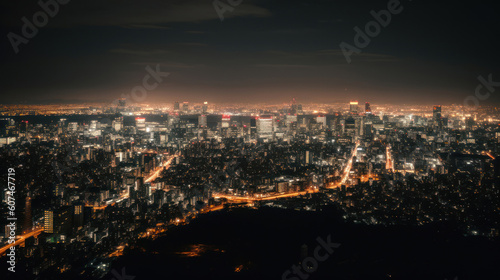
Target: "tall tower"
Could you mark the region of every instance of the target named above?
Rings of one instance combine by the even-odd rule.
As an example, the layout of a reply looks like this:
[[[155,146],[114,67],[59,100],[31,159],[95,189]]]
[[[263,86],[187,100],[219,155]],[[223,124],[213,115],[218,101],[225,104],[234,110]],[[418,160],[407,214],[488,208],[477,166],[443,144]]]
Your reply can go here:
[[[203,106],[202,107],[202,113],[205,114],[208,112],[208,102],[204,102]]]
[[[44,213],[44,232],[49,233],[54,233],[54,212],[51,210],[45,210]]]
[[[320,122],[322,124],[322,128],[326,128],[327,126],[326,116],[324,115],[318,115],[320,116],[316,117],[316,121],[319,125]]]
[[[112,121],[112,128],[116,131],[120,131],[123,127],[123,117],[119,117]]]
[[[443,124],[442,114],[441,105],[435,105],[433,108],[433,121],[434,127],[438,127],[440,129],[442,128]]]
[[[82,204],[77,204],[73,206],[73,227],[78,230],[78,229],[82,227],[84,223],[84,213],[83,215],[84,205]]]
[[[367,115],[371,115],[372,113],[371,106],[370,108],[370,104],[371,103],[367,102],[365,104],[365,114]]]
[[[146,119],[142,117],[138,117],[135,119],[136,123],[136,129],[140,131],[145,131],[146,129],[146,122],[145,124]]]
[[[296,105],[296,100],[297,99],[293,98],[291,104],[291,112],[289,113],[294,114],[296,114],[298,110],[297,103]]]
[[[260,137],[272,137],[273,135],[273,122],[274,120],[272,115],[263,115],[256,120],[257,132]]]
[[[442,115],[442,110],[441,105],[435,105],[433,108],[433,120],[436,121],[440,120]]]
[[[358,101],[351,101],[350,104],[350,114],[357,115],[358,113]]]
[[[228,128],[230,126],[231,116],[226,114],[223,114],[222,119],[221,127],[224,128]]]

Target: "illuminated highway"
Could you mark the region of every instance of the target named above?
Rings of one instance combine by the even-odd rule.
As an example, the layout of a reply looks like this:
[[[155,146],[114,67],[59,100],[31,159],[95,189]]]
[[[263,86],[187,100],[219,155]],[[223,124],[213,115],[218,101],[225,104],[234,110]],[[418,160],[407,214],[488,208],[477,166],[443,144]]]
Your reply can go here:
[[[219,205],[217,206],[212,206],[209,208],[204,209],[200,212],[205,213],[219,211],[224,209],[224,205]]]
[[[391,153],[390,151],[391,147],[390,145],[387,145],[386,150],[386,169],[389,170],[394,170],[394,165]]]
[[[309,193],[313,193],[318,192],[318,190],[314,190],[312,189],[307,191],[288,193],[284,194],[270,195],[272,196],[259,197],[239,196],[220,194],[214,194],[213,197],[216,198],[224,198],[232,201],[241,202],[262,201],[272,200],[277,199],[290,197],[294,197],[307,194]]]
[[[495,159],[495,158],[491,153],[487,152],[486,151],[486,155],[490,157],[491,159]]]
[[[163,170],[163,168],[167,169],[169,168],[172,161],[176,156],[177,155],[171,155],[168,160],[163,162],[153,173],[150,177],[145,180],[145,184],[146,183],[153,181],[160,175]]]
[[[177,154],[170,156],[168,160],[164,161],[159,167],[158,166],[151,176],[147,178],[144,182],[147,183],[154,181],[161,173],[165,168],[165,170],[171,167],[170,166],[170,165],[173,160],[177,155]],[[129,193],[123,193],[119,200],[123,200],[124,199],[129,198]]]
[[[153,171],[151,175],[145,180],[145,184],[153,181],[160,176],[161,172],[165,169],[171,168],[170,167],[170,165],[172,161],[177,155],[177,154],[170,156],[168,160],[165,161]],[[85,205],[88,207],[93,207],[94,210],[102,210],[106,208],[108,206],[122,201],[128,198],[129,198],[130,194],[127,192],[123,192],[120,196],[107,205],[98,206],[90,205]]]
[[[12,246],[17,246],[23,243],[24,243],[25,239],[29,238],[30,237],[39,235],[43,230],[44,229],[36,229],[28,233],[23,235],[18,238],[13,244],[9,244],[4,246],[1,248],[0,249],[0,256],[2,256],[7,253],[5,252]]]
[[[342,174],[342,178],[339,183],[336,184],[332,186],[328,187],[330,189],[339,187],[346,182],[349,177],[349,173],[350,173],[353,163],[354,158],[356,155],[357,150],[360,144],[360,141],[358,140],[353,150],[350,158]]]

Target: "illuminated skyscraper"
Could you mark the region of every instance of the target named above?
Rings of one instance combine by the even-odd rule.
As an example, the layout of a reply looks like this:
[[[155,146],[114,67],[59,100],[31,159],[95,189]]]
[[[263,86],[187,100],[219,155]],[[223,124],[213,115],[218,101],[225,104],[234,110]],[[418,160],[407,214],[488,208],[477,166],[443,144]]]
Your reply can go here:
[[[205,114],[208,112],[208,102],[204,102],[203,106],[202,107],[202,113]]]
[[[112,120],[112,128],[116,131],[120,131],[123,127],[123,119],[122,117],[118,117],[120,118],[116,118],[113,122]]]
[[[187,102],[183,102],[183,104],[182,111],[186,113],[189,111],[189,103]]]
[[[345,133],[351,134],[352,135],[356,135],[356,119],[355,119],[352,117],[347,117],[349,118],[345,119],[345,123],[344,127]]]
[[[224,128],[228,128],[230,125],[231,116],[229,115],[225,115],[225,113],[222,117],[222,122],[221,127]]]
[[[316,122],[319,124],[322,124],[322,128],[326,128],[327,126],[326,116],[322,115],[320,115],[316,118]]]
[[[261,137],[272,137],[273,135],[273,116],[271,115],[263,115],[257,119],[256,125],[257,127],[257,132],[260,138]]]
[[[89,130],[94,131],[98,129],[98,124],[97,120],[91,120]]]
[[[73,225],[75,229],[78,229],[82,227],[84,223],[84,214],[83,212],[84,208],[83,204],[77,204],[73,206]]]
[[[440,120],[441,119],[442,113],[441,105],[437,105],[433,107],[433,120],[436,121]]]
[[[136,120],[136,129],[140,131],[145,131],[146,129],[145,120],[147,119],[139,117],[138,117],[134,120]]]
[[[48,233],[67,234],[71,231],[71,217],[72,209],[69,207],[63,207],[57,210],[45,210],[44,215],[44,232]]]
[[[295,98],[293,98],[291,104],[290,108],[291,107],[290,113],[292,114],[296,114],[298,110],[298,109]]]
[[[353,114],[358,114],[358,101],[351,101],[350,104],[350,113]]]
[[[66,120],[68,119],[62,118],[61,118],[58,123],[58,134],[60,134],[66,131]]]
[[[305,154],[304,163],[307,165],[312,163],[312,154],[311,152],[307,150],[306,152],[305,150]]]
[[[441,105],[437,105],[433,107],[433,123],[434,127],[441,129],[443,126],[443,121],[442,114]]]
[[[68,129],[73,132],[77,131],[78,129],[78,123],[76,122],[70,122],[68,126]]]
[[[175,102],[174,105],[174,111],[179,111],[180,110],[180,106],[179,102]]]
[[[365,104],[365,114],[367,115],[371,115],[372,113],[371,106],[370,108],[370,104],[371,103],[367,102]]]
[[[45,210],[44,215],[44,232],[47,233],[54,233],[54,212],[51,210]]]
[[[291,127],[293,123],[297,124],[297,115],[286,115],[286,118],[285,123],[287,127]]]

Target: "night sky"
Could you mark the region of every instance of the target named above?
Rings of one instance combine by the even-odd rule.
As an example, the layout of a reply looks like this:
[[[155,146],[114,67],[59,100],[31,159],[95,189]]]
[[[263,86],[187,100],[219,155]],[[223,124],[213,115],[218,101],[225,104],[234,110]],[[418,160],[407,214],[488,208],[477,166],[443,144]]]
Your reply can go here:
[[[342,41],[354,46],[355,26],[362,28],[373,19],[369,11],[386,9],[390,1],[280,0],[255,1],[245,0],[231,12],[224,12],[224,21],[220,20],[211,0],[109,0],[73,0],[59,7],[59,12],[25,44],[20,44],[17,55],[8,38],[10,31],[21,36],[22,16],[32,21],[34,13],[41,10],[37,1],[3,1],[0,5],[1,39],[1,104],[109,102],[141,85],[148,64],[154,69],[158,63],[162,71],[171,73],[156,89],[149,92],[145,102],[202,101],[216,102],[285,103],[295,96],[299,102],[343,102],[354,99],[376,103],[413,104],[462,104],[467,96],[474,94],[479,75],[500,82],[500,12],[496,1],[417,1],[401,0],[402,13],[392,15],[392,19],[360,54],[351,55],[352,63],[347,62],[340,48]],[[500,86],[491,96],[480,104],[487,105],[500,103]]]

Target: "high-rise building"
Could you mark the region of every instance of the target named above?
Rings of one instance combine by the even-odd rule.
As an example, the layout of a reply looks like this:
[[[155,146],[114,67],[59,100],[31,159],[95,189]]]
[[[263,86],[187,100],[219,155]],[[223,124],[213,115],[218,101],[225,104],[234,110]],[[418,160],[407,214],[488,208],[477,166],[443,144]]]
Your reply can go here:
[[[223,128],[228,128],[230,125],[231,116],[229,115],[224,114],[222,117],[222,121],[221,126]]]
[[[97,120],[91,120],[89,130],[92,131],[96,131],[98,127],[98,125],[96,124],[98,124]]]
[[[147,198],[151,196],[152,192],[151,184],[149,183],[145,183],[143,177],[137,177],[135,184],[135,186],[137,190],[137,194],[139,198]]]
[[[466,128],[468,131],[473,130],[475,126],[475,122],[473,118],[471,117],[470,117],[465,120]]]
[[[286,118],[285,123],[287,127],[292,127],[292,124],[297,123],[297,115],[286,115]]]
[[[56,210],[44,210],[44,232],[49,233],[66,234],[70,234],[71,224],[71,215],[72,211],[71,207],[67,206]]]
[[[198,124],[200,128],[206,128],[207,126],[207,116],[205,115],[200,115],[198,118]]]
[[[356,135],[361,136],[365,135],[364,134],[364,122],[362,118],[357,118],[355,119]]]
[[[494,168],[494,178],[497,185],[500,184],[500,157],[496,157],[494,161],[493,160]]]
[[[298,110],[298,109],[295,98],[293,98],[291,104],[291,108],[290,113],[292,114],[296,114]]]
[[[352,117],[347,117],[349,118],[345,119],[344,126],[344,132],[354,135],[356,135],[356,119],[355,119]]]
[[[322,115],[320,115],[316,118],[316,122],[319,124],[322,124],[322,128],[326,128],[327,126],[326,116]]]
[[[189,103],[187,102],[183,102],[182,111],[186,113],[189,111]]]
[[[175,102],[174,105],[174,109],[175,111],[179,111],[180,110],[180,106],[179,102]]]
[[[367,115],[371,115],[372,113],[371,106],[370,108],[370,104],[371,103],[367,102],[365,104],[365,114]]]
[[[137,195],[140,197],[145,197],[146,193],[146,191],[144,187],[144,178],[142,177],[137,177],[135,181],[135,190],[137,191]]]
[[[436,121],[440,120],[442,115],[442,110],[441,105],[437,105],[433,107],[433,120]]]
[[[350,113],[353,114],[358,114],[358,101],[351,101],[350,104]]]
[[[120,131],[123,127],[123,119],[121,116],[120,118],[116,118],[112,123],[112,128],[116,131]]]
[[[138,117],[135,119],[136,123],[136,129],[140,131],[145,131],[146,129],[146,125],[145,123],[146,119],[141,117]]]
[[[304,163],[307,165],[312,163],[312,154],[311,152],[307,150],[306,152],[305,150],[305,154]]]
[[[58,123],[58,132],[59,134],[65,132],[66,126],[66,120],[68,119],[62,118],[61,118]]]
[[[202,107],[202,113],[205,114],[208,112],[208,102],[204,102],[203,106]]]
[[[443,126],[443,120],[442,116],[441,105],[437,105],[433,107],[433,123],[434,127],[438,127],[440,130]]]
[[[78,123],[76,122],[70,122],[68,125],[68,129],[73,132],[77,131],[78,129]]]
[[[44,232],[47,233],[54,233],[54,211],[50,210],[45,210],[44,213]]]
[[[261,116],[256,120],[257,132],[260,138],[261,137],[272,137],[273,135],[273,124],[274,120],[272,115],[264,115],[262,116]]]
[[[84,208],[83,204],[77,204],[73,206],[73,227],[76,229],[83,227],[84,221]]]

